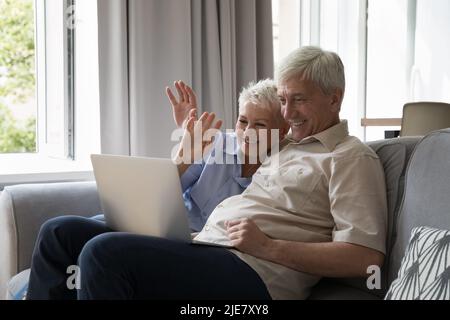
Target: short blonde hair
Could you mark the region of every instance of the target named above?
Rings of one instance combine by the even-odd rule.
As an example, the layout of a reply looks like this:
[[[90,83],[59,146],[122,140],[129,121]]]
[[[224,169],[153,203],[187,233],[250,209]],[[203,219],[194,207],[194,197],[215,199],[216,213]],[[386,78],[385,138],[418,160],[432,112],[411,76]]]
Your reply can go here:
[[[277,69],[276,76],[278,82],[287,81],[297,77],[315,82],[325,94],[330,94],[336,89],[340,89],[345,92],[346,81],[345,78],[344,66],[339,56],[333,52],[323,50],[319,47],[305,46],[294,51],[285,58],[280,64]]]
[[[245,106],[249,102],[257,106],[272,112],[276,120],[277,124],[282,123],[283,119],[281,112],[281,105],[277,93],[277,87],[275,81],[271,79],[267,79],[256,82],[252,82],[247,86],[243,88],[240,94],[239,99],[239,108],[240,112]]]

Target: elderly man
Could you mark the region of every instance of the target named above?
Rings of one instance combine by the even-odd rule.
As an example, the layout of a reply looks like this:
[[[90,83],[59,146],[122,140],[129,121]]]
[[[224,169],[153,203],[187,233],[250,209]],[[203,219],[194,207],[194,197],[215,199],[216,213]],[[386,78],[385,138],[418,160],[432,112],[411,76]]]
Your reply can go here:
[[[336,54],[313,47],[304,47],[292,53],[281,64],[278,71],[278,93],[284,117],[291,125],[290,137],[282,142],[279,153],[268,158],[258,170],[248,188],[242,194],[226,199],[212,213],[203,229],[195,238],[199,240],[233,245],[234,249],[197,246],[158,238],[110,233],[99,235],[85,245],[79,259],[81,274],[81,287],[78,292],[78,299],[302,299],[307,297],[311,289],[322,276],[343,277],[365,277],[368,265],[382,265],[385,251],[386,217],[386,194],[383,169],[376,154],[357,139],[348,135],[347,124],[338,117],[345,90],[344,66]]]
[[[216,208],[202,232],[196,237],[200,240],[226,242],[229,238],[236,249],[232,251],[253,268],[261,278],[270,292],[272,298],[291,299],[307,297],[309,290],[322,276],[337,277],[367,277],[367,267],[373,265],[381,266],[384,260],[387,213],[386,193],[383,169],[376,154],[356,138],[349,136],[346,121],[340,121],[339,114],[345,90],[344,66],[337,54],[314,47],[305,47],[290,54],[280,65],[277,73],[278,91],[284,117],[291,124],[291,135],[283,144],[277,159],[278,171],[268,176],[263,174],[265,168],[271,168],[271,159],[265,162],[253,178],[253,182],[241,196],[229,198]]]

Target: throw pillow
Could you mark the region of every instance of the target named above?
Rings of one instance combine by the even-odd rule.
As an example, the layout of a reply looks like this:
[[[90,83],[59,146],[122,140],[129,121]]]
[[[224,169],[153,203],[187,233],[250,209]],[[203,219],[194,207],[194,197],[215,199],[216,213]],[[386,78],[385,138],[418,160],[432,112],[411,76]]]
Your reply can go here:
[[[385,298],[387,300],[450,300],[450,231],[433,229],[428,227],[420,227],[413,229],[409,243],[398,274],[398,278],[393,282]]]

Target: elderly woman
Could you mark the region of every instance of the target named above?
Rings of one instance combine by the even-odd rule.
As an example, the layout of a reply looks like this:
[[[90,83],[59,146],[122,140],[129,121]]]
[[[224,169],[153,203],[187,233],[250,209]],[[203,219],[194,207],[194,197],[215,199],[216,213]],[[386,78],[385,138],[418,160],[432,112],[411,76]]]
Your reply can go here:
[[[267,79],[255,83],[251,83],[242,90],[239,99],[239,114],[234,133],[220,133],[215,139],[210,152],[202,151],[201,163],[195,163],[194,155],[197,150],[192,150],[195,144],[190,141],[182,141],[178,158],[184,160],[179,166],[183,195],[192,231],[200,231],[215,207],[225,199],[242,193],[250,183],[253,175],[260,166],[264,156],[269,154],[273,145],[280,142],[288,132],[289,126],[282,116],[276,86],[274,81]],[[191,88],[179,80],[175,85],[179,96],[177,100],[171,90],[167,87],[167,94],[173,109],[174,119],[176,124],[185,128],[191,138],[195,136],[195,125],[202,126],[202,132],[210,128],[219,129],[221,124],[220,120],[214,123],[215,115],[204,113],[197,122],[196,115],[197,110],[195,93]],[[191,146],[190,157],[183,157],[183,146]],[[276,137],[278,141],[272,141],[272,137]]]

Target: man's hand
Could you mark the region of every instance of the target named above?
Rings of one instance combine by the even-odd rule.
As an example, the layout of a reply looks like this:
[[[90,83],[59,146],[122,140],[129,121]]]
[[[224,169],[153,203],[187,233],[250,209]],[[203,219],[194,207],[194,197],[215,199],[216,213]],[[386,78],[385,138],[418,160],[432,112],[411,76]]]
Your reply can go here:
[[[192,116],[197,117],[197,101],[195,92],[187,85],[181,81],[173,82],[178,93],[178,101],[175,96],[169,87],[166,88],[166,93],[169,100],[172,106],[173,116],[177,127],[181,128],[185,128],[188,120]]]
[[[294,270],[324,277],[368,277],[367,271],[369,266],[382,266],[384,261],[384,254],[375,250],[361,246],[343,242],[334,242],[312,243],[298,242],[279,240],[270,238],[263,233],[254,222],[249,219],[238,219],[240,220],[226,221],[225,226],[232,245],[239,250],[244,253],[285,266]]]
[[[225,225],[227,229],[229,239],[231,240],[231,244],[236,248],[242,252],[252,255],[259,258],[265,258],[263,253],[267,250],[267,246],[271,244],[271,239],[264,234],[252,220],[247,218],[231,221],[227,221]]]

